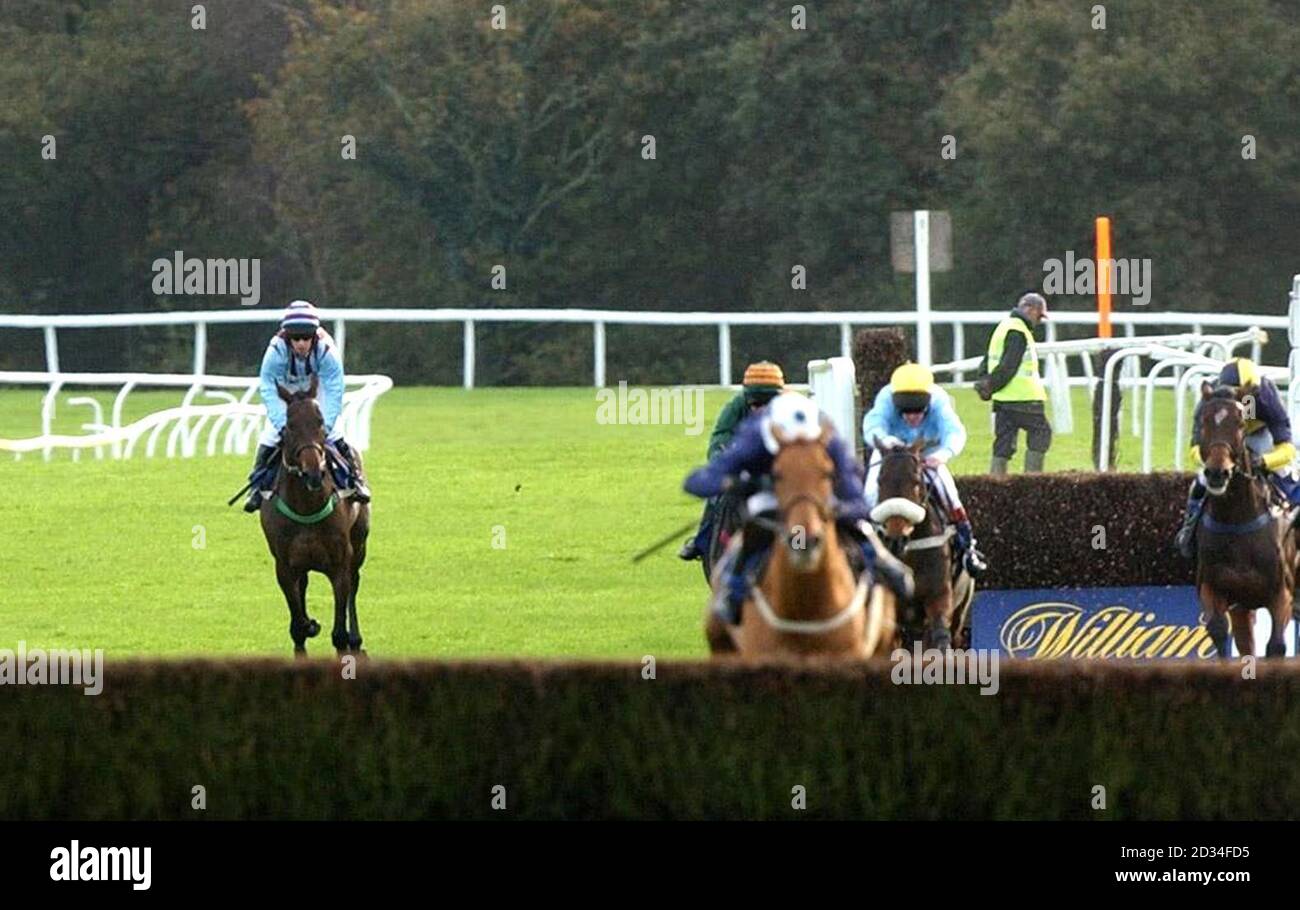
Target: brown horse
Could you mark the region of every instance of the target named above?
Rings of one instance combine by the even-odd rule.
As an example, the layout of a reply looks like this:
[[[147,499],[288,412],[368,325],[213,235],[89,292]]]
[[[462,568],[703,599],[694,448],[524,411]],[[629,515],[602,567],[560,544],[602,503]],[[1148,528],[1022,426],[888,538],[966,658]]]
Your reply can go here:
[[[905,636],[914,636],[923,622],[922,643],[924,648],[949,649],[956,638],[960,647],[968,646],[969,607],[974,595],[975,584],[963,568],[954,576],[956,552],[953,540],[954,529],[933,497],[924,475],[923,451],[929,443],[924,439],[909,445],[878,447],[881,457],[878,485],[879,495],[873,517],[882,526],[885,545],[912,569],[915,583],[915,596],[899,604],[899,625]],[[900,646],[909,647],[911,641],[899,641]]]
[[[740,626],[731,628],[710,610],[706,624],[706,636],[713,654],[739,653],[743,656],[829,655],[860,658],[888,654],[894,635],[894,595],[883,585],[859,581],[839,537],[831,505],[834,465],[826,449],[832,431],[827,423],[819,439],[786,441],[773,429],[780,448],[774,460],[772,474],[779,521],[754,518],[731,543],[731,549],[743,551],[743,535],[770,532],[777,538],[763,576],[742,606]],[[724,559],[713,577],[714,597],[725,596]]]
[[[291,618],[289,630],[296,656],[306,657],[305,639],[319,634],[320,624],[308,615],[305,603],[309,570],[327,575],[332,586],[335,606],[332,641],[340,656],[347,653],[364,655],[356,608],[356,594],[365,557],[370,518],[369,505],[338,497],[326,459],[326,437],[322,416],[316,401],[317,379],[313,377],[309,390],[293,394],[279,386],[279,395],[287,404],[287,419],[280,443],[281,461],[273,497],[262,500],[260,521],[269,548],[276,562],[276,576],[286,600]]]
[[[1231,631],[1240,656],[1254,655],[1253,610],[1262,606],[1269,609],[1273,623],[1265,654],[1270,657],[1286,655],[1284,633],[1290,621],[1296,569],[1296,543],[1287,520],[1270,509],[1268,478],[1253,463],[1244,440],[1245,412],[1235,390],[1228,386],[1212,390],[1207,382],[1202,388],[1203,402],[1200,409],[1199,444],[1208,494],[1197,535],[1197,589],[1207,630],[1221,657],[1229,657],[1228,630],[1231,616]]]

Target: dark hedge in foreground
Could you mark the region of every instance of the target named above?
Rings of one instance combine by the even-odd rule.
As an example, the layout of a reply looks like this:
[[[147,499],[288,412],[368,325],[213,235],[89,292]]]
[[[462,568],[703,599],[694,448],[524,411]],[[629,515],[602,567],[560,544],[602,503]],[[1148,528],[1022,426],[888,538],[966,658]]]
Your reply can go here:
[[[0,698],[0,721],[11,745],[0,753],[0,817],[7,819],[721,819],[1262,819],[1300,816],[1300,777],[1289,769],[1300,748],[1300,673],[1294,665],[1260,666],[1258,680],[1244,681],[1237,665],[1002,664],[999,694],[982,697],[973,686],[893,686],[888,665],[756,667],[661,663],[652,681],[636,665],[368,663],[351,682],[328,660],[299,665],[270,662],[111,664],[102,696],[48,687],[7,687]],[[494,785],[506,787],[507,809],[493,812],[490,803]],[[191,809],[193,786],[207,788],[207,810]],[[790,807],[795,786],[806,788],[806,810]],[[1105,810],[1092,808],[1096,786],[1105,787]]]
[[[1093,586],[1184,585],[1194,582],[1194,565],[1180,556],[1173,544],[1192,475],[1183,473],[1125,474],[1062,472],[1030,475],[1017,474],[1001,477],[978,475],[958,478],[962,496],[991,569],[981,589]]]

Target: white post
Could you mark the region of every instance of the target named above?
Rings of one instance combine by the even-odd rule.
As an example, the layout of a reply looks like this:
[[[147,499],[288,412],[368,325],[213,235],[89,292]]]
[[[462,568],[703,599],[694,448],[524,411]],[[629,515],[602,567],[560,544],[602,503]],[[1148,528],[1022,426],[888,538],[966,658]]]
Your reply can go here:
[[[44,335],[47,371],[51,373],[55,373],[59,372],[59,361],[57,340],[55,327],[51,325],[44,326]]]
[[[1140,375],[1140,365],[1139,360],[1135,359],[1125,363],[1125,376],[1131,380],[1130,387],[1134,392],[1130,397],[1130,404],[1129,408],[1132,436],[1140,436],[1140,415],[1139,411],[1141,404],[1137,391],[1136,383]],[[1127,338],[1136,338],[1136,326],[1132,322],[1125,325]]]
[[[731,349],[729,325],[722,322],[719,326],[719,384],[725,387],[731,385]]]
[[[852,329],[850,323],[840,323],[840,340],[841,356],[851,360],[852,356]]]
[[[335,321],[335,329],[333,336],[337,346],[340,359],[344,357],[345,353],[346,335],[346,323],[344,319],[340,318]]]
[[[47,372],[55,374],[60,373],[56,328],[52,325],[46,325],[44,329],[44,337],[47,368]],[[61,384],[58,380],[51,383],[42,408],[42,433],[47,436],[51,433],[52,422],[58,390]],[[52,456],[52,447],[46,446],[43,450],[43,459],[48,462]]]
[[[964,324],[957,322],[953,322],[953,350],[952,357],[953,361],[960,361],[965,358],[964,345]],[[956,371],[953,378],[955,383],[959,383],[963,381],[964,377],[963,371]]]
[[[593,325],[594,371],[594,387],[603,388],[606,384],[606,360],[605,337],[605,323],[597,320]]]
[[[205,372],[207,341],[206,323],[200,321],[195,324],[194,352],[192,372],[196,376],[202,376]]]
[[[915,286],[916,290],[917,322],[917,362],[928,367],[932,363],[931,346],[930,292],[929,255],[929,212],[925,210],[914,211]]]
[[[474,320],[464,320],[463,349],[463,387],[471,390],[474,386],[475,364],[475,353]]]

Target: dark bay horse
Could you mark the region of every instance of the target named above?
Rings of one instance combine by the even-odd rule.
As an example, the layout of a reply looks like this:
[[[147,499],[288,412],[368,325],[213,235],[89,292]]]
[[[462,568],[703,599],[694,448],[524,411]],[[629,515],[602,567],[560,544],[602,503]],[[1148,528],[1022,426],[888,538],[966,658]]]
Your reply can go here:
[[[909,445],[884,447],[877,445],[881,458],[878,480],[879,496],[871,518],[882,530],[882,538],[893,554],[904,561],[913,571],[916,592],[912,598],[899,604],[899,628],[905,637],[913,636],[923,623],[922,644],[924,648],[949,649],[955,636],[959,647],[968,647],[969,608],[974,595],[975,584],[963,568],[954,576],[955,554],[954,529],[933,497],[924,475],[923,449],[929,444],[924,439]],[[907,648],[911,641],[903,640],[898,643]]]
[[[1197,590],[1208,632],[1222,658],[1229,657],[1229,623],[1240,656],[1254,655],[1253,617],[1255,608],[1266,607],[1272,616],[1272,629],[1265,653],[1271,657],[1285,655],[1285,631],[1290,621],[1296,575],[1296,542],[1288,521],[1270,509],[1269,482],[1264,469],[1256,467],[1244,442],[1245,411],[1232,387],[1211,388],[1203,384],[1199,444],[1208,494],[1197,535]]]
[[[292,394],[280,386],[279,395],[287,404],[287,418],[280,442],[281,460],[272,498],[263,499],[260,511],[261,526],[276,564],[276,576],[287,603],[291,619],[289,630],[296,656],[306,657],[305,640],[318,634],[321,625],[307,614],[306,595],[309,570],[328,576],[334,596],[334,622],[331,639],[338,653],[364,655],[356,608],[356,596],[365,555],[370,521],[369,505],[338,497],[326,459],[324,422],[316,399],[318,383],[314,375],[309,390]]]
[[[745,657],[824,655],[863,658],[890,654],[894,633],[894,595],[881,581],[870,584],[858,578],[840,541],[832,505],[832,480],[836,469],[826,447],[832,432],[828,423],[820,438],[785,440],[773,429],[780,448],[774,460],[772,474],[778,521],[757,520],[747,524],[731,543],[732,550],[743,547],[743,534],[761,533],[763,524],[776,537],[762,580],[753,586],[743,605],[739,627],[726,626],[710,609],[706,623],[706,637],[714,655],[738,653]],[[721,562],[713,578],[716,597],[726,585]]]

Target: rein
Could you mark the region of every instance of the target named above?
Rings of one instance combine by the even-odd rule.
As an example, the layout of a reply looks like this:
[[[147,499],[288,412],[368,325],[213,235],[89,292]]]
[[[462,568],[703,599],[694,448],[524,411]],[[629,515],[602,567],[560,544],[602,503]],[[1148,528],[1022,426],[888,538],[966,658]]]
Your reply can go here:
[[[903,553],[939,548],[946,544],[955,535],[955,526],[942,522],[942,514],[935,513],[944,529],[940,534],[910,539],[903,548]],[[916,462],[922,471],[919,481],[923,494],[921,502],[917,504],[929,514],[933,499],[929,483],[925,481],[923,460],[906,449],[896,449],[882,453],[881,463],[883,472],[883,464],[886,459],[904,457]]]

